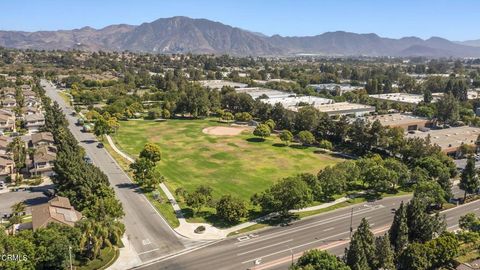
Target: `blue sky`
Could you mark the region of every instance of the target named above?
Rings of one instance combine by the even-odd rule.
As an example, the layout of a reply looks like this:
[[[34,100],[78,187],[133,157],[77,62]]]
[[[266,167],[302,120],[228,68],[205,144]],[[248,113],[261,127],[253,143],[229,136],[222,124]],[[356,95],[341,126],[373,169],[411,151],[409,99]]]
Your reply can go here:
[[[480,39],[480,1],[474,0],[318,0],[238,0],[234,1],[222,0],[172,0],[168,1],[162,0],[50,0],[1,0],[0,30],[21,30],[25,31],[71,29],[86,26],[98,28],[117,23],[138,24],[161,18],[181,15],[196,18],[204,18],[269,35],[275,34],[286,35],[314,35],[329,31],[341,30],[359,33],[376,33],[382,36],[396,38],[407,36],[417,36],[424,38],[439,36],[454,40]]]

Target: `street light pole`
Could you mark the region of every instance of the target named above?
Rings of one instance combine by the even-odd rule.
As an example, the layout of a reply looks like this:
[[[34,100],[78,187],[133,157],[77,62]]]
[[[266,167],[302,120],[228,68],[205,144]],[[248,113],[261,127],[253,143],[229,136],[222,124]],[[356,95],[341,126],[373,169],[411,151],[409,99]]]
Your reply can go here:
[[[350,239],[352,238],[353,226],[353,206],[351,209],[350,225]]]
[[[72,248],[73,247],[69,246],[69,256],[70,266],[70,270],[73,270],[72,260],[72,256],[71,252]]]

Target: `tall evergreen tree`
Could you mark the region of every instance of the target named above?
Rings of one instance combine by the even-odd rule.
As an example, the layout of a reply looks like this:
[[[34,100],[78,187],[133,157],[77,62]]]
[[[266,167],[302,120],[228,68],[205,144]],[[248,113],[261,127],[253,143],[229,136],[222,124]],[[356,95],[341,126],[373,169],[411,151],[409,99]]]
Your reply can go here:
[[[396,210],[392,225],[389,231],[390,242],[394,248],[395,254],[399,254],[407,247],[408,243],[408,229],[406,212],[406,208],[403,202],[402,202],[399,208]]]
[[[461,178],[459,186],[463,191],[464,189],[464,201],[465,201],[467,194],[476,192],[480,187],[480,184],[475,166],[475,159],[474,157],[470,155],[467,160],[466,168],[462,171]]]
[[[441,217],[437,214],[432,216],[427,211],[427,204],[421,198],[415,197],[408,203],[406,212],[407,214],[407,220],[409,236],[409,241],[412,242],[417,241],[423,243],[432,239],[437,235],[445,231],[445,222],[443,217]]]
[[[368,221],[364,218],[363,218],[357,230],[353,235],[350,243],[350,247],[346,251],[346,264],[353,270],[366,270],[375,269],[375,247],[374,236],[370,229]]]
[[[375,269],[393,270],[395,269],[394,258],[394,254],[390,243],[388,234],[384,234],[386,235],[378,237],[375,240],[375,253],[376,257],[375,264]]]

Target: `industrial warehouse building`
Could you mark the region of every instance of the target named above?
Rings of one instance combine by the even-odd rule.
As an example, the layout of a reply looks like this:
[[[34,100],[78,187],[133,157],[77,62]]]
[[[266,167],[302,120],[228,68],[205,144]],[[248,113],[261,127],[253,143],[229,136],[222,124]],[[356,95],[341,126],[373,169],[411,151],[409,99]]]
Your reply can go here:
[[[412,115],[410,114],[395,113],[393,114],[379,115],[367,117],[366,119],[371,122],[378,120],[383,126],[396,127],[402,127],[405,131],[416,130],[431,127],[433,123],[429,119]]]

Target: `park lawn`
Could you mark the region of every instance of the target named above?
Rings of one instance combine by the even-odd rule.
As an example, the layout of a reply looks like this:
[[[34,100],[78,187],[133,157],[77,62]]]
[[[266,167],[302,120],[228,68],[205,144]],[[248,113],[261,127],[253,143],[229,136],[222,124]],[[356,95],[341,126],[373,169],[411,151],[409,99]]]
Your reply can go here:
[[[158,169],[165,178],[172,192],[177,188],[182,187],[190,191],[203,184],[212,187],[215,198],[225,194],[231,194],[247,200],[254,194],[269,188],[273,182],[285,177],[307,172],[316,174],[319,170],[328,165],[333,165],[343,160],[327,154],[319,153],[318,148],[312,147],[306,148],[295,145],[288,147],[284,146],[277,136],[272,136],[263,141],[259,141],[248,131],[236,136],[219,136],[203,134],[202,129],[207,127],[223,125],[212,119],[198,120],[182,120],[177,119],[164,122],[159,122],[143,120],[125,121],[120,122],[121,127],[113,137],[116,144],[124,151],[133,157],[137,157],[146,142],[152,142],[158,144],[162,150],[162,159],[159,163]]]

